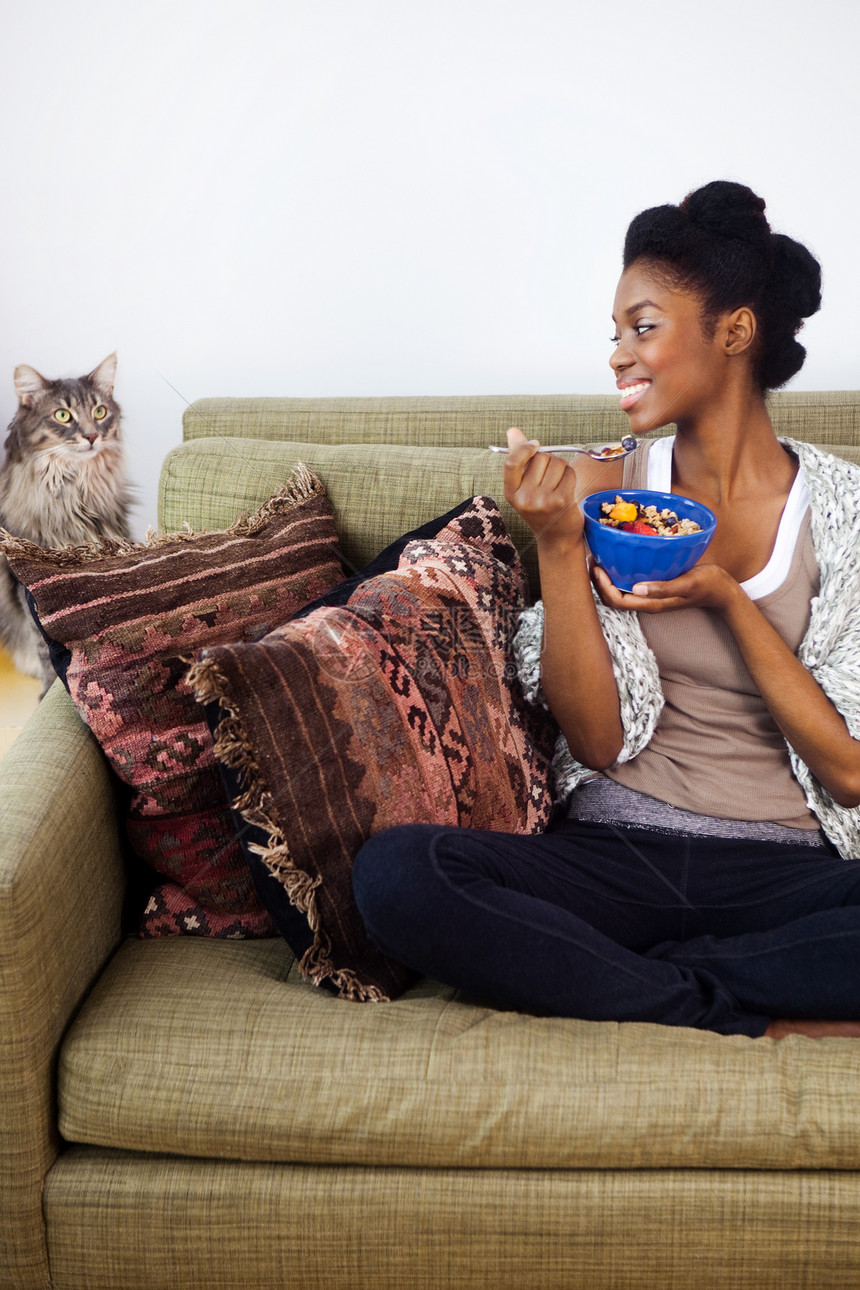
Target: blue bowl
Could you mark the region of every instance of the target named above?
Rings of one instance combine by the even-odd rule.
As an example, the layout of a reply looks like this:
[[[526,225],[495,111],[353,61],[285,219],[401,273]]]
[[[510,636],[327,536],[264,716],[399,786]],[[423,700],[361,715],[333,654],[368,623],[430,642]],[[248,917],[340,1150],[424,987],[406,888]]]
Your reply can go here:
[[[606,570],[612,581],[621,590],[629,592],[636,583],[650,581],[668,581],[688,571],[699,559],[711,541],[717,525],[716,515],[702,504],[675,494],[645,490],[607,490],[589,495],[581,504],[585,519],[585,535],[589,548],[597,563]],[[644,506],[653,505],[662,510],[668,507],[682,519],[688,518],[701,525],[701,532],[669,537],[634,534],[599,523],[601,503],[614,503],[617,496]]]

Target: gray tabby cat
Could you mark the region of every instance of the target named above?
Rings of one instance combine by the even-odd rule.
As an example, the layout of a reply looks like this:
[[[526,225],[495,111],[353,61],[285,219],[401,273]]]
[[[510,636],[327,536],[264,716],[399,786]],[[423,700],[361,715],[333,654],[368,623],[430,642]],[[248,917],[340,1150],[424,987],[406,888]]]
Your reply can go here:
[[[45,547],[86,544],[104,539],[129,539],[128,516],[130,501],[120,429],[120,409],[113,397],[117,355],[112,354],[86,377],[49,381],[28,365],[17,366],[13,377],[20,405],[9,426],[5,460],[0,470],[0,527]],[[19,670],[43,680],[43,694],[55,677],[44,642],[27,608],[23,590],[12,575],[4,556],[0,555],[0,640]]]

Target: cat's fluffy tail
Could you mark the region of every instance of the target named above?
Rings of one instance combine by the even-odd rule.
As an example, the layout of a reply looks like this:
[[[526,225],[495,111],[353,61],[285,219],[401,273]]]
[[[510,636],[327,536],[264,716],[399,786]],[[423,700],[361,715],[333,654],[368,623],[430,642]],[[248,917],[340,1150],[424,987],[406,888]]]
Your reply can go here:
[[[45,661],[42,656],[41,637],[29,612],[22,588],[12,574],[5,556],[0,553],[0,643],[10,656],[16,669],[26,675],[32,676],[45,682]]]

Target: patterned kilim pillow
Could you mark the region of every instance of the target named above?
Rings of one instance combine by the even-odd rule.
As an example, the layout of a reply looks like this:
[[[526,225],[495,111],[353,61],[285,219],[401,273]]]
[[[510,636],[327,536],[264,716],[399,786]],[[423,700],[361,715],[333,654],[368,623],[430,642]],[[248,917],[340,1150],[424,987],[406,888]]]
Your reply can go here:
[[[73,701],[100,743],[116,773],[132,789],[126,824],[133,851],[167,881],[153,891],[142,918],[141,934],[150,936],[182,933],[226,937],[273,935],[275,930],[253,887],[215,761],[205,714],[184,679],[193,653],[209,643],[256,640],[343,579],[331,506],[320,481],[300,465],[290,482],[257,512],[222,532],[181,533],[158,537],[141,544],[114,544],[50,550],[7,536],[1,545],[16,575],[26,587]]]
[[[510,658],[517,615],[525,602],[526,578],[495,502],[478,497],[434,538],[408,543],[396,570],[361,583],[345,606],[321,608],[254,643],[207,647],[188,678],[202,701],[220,703],[224,715],[217,732],[216,756],[239,771],[245,792],[233,803],[245,821],[264,834],[259,856],[268,880],[258,888],[311,980],[332,985],[344,997],[357,1000],[389,999],[407,986],[412,974],[380,953],[367,937],[352,896],[351,865],[363,840],[391,824],[425,821],[520,832],[542,831],[550,810],[548,767],[555,733],[545,715],[525,705]],[[282,917],[284,892],[305,920],[306,936],[296,938],[294,924]]]

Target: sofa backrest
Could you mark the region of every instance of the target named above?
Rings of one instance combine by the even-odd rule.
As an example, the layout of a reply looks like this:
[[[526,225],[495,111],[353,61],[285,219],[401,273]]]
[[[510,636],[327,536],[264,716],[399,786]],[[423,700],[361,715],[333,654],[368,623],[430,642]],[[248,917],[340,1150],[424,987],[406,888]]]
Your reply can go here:
[[[189,405],[183,416],[183,440],[229,436],[276,441],[309,442],[333,444],[384,443],[416,446],[485,448],[491,443],[503,443],[506,429],[514,425],[544,443],[615,441],[627,432],[628,421],[613,395],[514,395],[472,397],[308,398],[206,398]],[[767,400],[777,433],[829,446],[860,446],[860,391],[776,392]],[[671,424],[658,433],[674,433]]]
[[[534,595],[537,587],[537,563],[533,535],[503,497],[503,456],[475,448],[440,448],[371,443],[335,445],[306,442],[277,443],[238,438],[207,438],[180,445],[167,456],[160,478],[159,523],[164,531],[177,531],[186,524],[195,530],[224,528],[240,513],[254,510],[288,479],[300,460],[322,479],[332,503],[342,554],[353,571],[362,568],[390,541],[445,512],[468,497],[481,494],[495,498],[524,561]]]
[[[533,596],[538,593],[537,562],[533,536],[503,497],[503,456],[486,452],[489,443],[503,443],[506,429],[513,424],[543,442],[605,442],[620,438],[628,427],[614,397],[569,395],[469,398],[308,399],[205,399],[189,406],[184,417],[184,443],[168,455],[161,475],[158,521],[163,530],[224,528],[240,513],[256,509],[288,477],[299,459],[320,476],[331,498],[345,559],[355,569],[363,567],[389,542],[477,493],[495,497],[525,562]],[[782,393],[771,396],[770,405],[777,433],[818,443],[860,464],[860,391]]]

